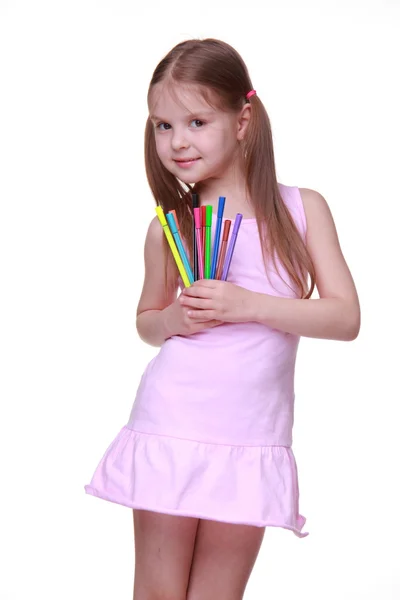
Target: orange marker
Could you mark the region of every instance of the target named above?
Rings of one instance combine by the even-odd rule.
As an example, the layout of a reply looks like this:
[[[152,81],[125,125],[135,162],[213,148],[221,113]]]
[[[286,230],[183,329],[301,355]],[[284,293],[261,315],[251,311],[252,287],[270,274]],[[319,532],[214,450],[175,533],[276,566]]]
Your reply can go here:
[[[171,213],[174,217],[175,222],[177,227],[178,232],[180,233],[180,229],[179,224],[177,217],[176,212],[175,210],[172,210],[168,212]]]
[[[220,252],[217,269],[215,279],[220,279],[222,274],[227,248],[228,239],[231,225],[231,220],[226,220],[224,224],[223,234],[222,239]]]

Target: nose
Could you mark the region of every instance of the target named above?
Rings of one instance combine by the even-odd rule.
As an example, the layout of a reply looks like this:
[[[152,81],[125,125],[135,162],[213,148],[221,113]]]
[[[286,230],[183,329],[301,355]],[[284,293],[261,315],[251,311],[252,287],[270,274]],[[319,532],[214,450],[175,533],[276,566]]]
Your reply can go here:
[[[189,146],[189,144],[184,133],[181,129],[177,128],[174,128],[172,137],[171,142],[172,149],[176,151]]]

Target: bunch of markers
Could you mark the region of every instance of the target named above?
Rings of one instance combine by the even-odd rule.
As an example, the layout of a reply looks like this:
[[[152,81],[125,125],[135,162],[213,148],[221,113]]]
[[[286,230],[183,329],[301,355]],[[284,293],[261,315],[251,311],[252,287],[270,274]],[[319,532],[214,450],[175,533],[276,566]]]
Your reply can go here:
[[[242,219],[242,215],[237,213],[230,241],[229,236],[232,220],[225,220],[221,241],[222,222],[225,204],[225,197],[219,197],[217,220],[214,241],[212,245],[212,206],[208,205],[200,208],[197,194],[192,194],[193,208],[193,271],[182,242],[179,225],[175,210],[171,211],[165,215],[162,208],[158,205],[156,209],[157,215],[163,228],[184,285],[188,287],[197,279],[214,279],[227,280],[229,270],[236,242],[237,236]]]

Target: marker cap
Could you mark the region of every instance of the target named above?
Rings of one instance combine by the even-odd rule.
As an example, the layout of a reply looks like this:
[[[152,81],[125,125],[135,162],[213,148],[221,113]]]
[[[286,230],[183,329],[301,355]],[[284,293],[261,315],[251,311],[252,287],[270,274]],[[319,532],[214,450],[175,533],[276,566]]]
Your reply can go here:
[[[161,206],[157,206],[155,209],[161,224],[164,228],[167,224],[167,222],[165,218],[164,212]]]
[[[194,217],[195,225],[196,229],[201,229],[201,219],[200,208],[196,207],[194,209]]]
[[[243,216],[242,214],[238,213],[236,216],[233,230],[232,235],[237,235]]]
[[[211,227],[212,223],[212,207],[211,205],[207,205],[206,208],[206,227]]]
[[[224,210],[226,197],[221,197],[223,196],[219,197],[218,212],[218,217],[221,218],[223,217]]]
[[[173,214],[169,213],[166,216],[166,218],[172,234],[174,234],[178,232],[177,228]]]

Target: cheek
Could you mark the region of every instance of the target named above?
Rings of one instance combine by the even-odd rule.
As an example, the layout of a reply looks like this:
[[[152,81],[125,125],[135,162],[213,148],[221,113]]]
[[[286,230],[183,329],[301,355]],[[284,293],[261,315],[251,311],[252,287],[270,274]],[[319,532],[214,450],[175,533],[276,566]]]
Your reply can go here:
[[[231,160],[236,147],[236,144],[232,137],[228,135],[221,135],[215,142],[212,149],[215,157],[219,162],[224,164],[227,161]]]
[[[222,138],[218,135],[204,136],[202,140],[198,142],[197,147],[205,156],[214,161],[219,161],[221,157],[221,154],[224,150],[224,143]]]
[[[162,161],[166,159],[168,154],[168,141],[166,140],[166,136],[156,136],[155,140],[156,144],[156,150],[159,157]]]

